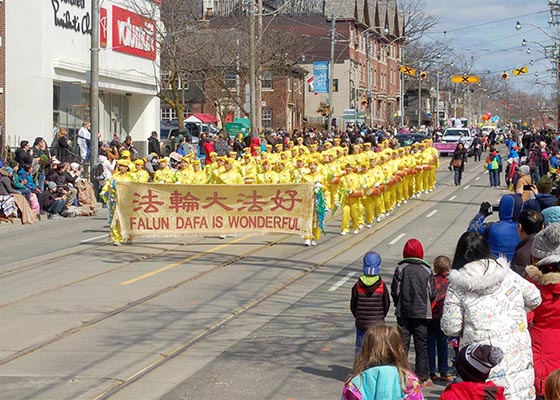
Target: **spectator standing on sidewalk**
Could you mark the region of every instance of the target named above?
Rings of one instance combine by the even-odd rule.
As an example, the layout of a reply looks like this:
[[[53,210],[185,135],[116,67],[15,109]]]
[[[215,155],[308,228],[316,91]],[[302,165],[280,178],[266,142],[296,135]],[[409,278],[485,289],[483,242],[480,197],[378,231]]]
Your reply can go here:
[[[391,294],[396,310],[397,323],[401,331],[402,340],[404,349],[408,354],[411,336],[413,337],[416,356],[415,363],[415,372],[424,386],[434,385],[429,375],[428,344],[428,325],[432,318],[431,303],[435,298],[435,287],[434,276],[430,264],[423,260],[424,250],[421,243],[416,239],[409,239],[403,249],[403,258],[395,270],[391,286]]]
[[[371,251],[364,255],[363,260],[363,274],[358,280],[352,288],[351,303],[350,308],[355,319],[356,335],[355,356],[357,356],[361,348],[365,334],[368,328],[376,325],[383,324],[390,305],[389,292],[383,280],[379,274],[382,261],[381,257],[377,252]]]
[[[489,379],[499,386],[505,386],[507,400],[531,400],[535,399],[533,360],[526,310],[533,310],[542,302],[538,288],[510,270],[509,263],[505,257],[494,258],[487,242],[483,236],[475,232],[465,232],[458,241],[452,265],[441,324],[444,333],[450,336],[461,336],[461,345],[484,344],[500,347],[505,355],[503,361],[490,371]]]

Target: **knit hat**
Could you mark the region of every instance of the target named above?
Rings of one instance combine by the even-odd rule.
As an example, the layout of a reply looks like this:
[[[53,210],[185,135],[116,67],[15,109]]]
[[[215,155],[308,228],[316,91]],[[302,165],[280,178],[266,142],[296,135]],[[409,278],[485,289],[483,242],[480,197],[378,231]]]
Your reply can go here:
[[[459,352],[456,362],[457,373],[464,382],[485,382],[488,378],[491,369],[498,365],[502,360],[504,355],[502,350],[498,347],[482,344],[473,344],[463,347]]]
[[[57,187],[57,184],[55,182],[49,181],[47,184],[48,189],[53,189]]]
[[[557,222],[560,222],[560,206],[553,206],[545,209],[541,212],[543,216],[544,220],[544,226],[547,226]]]
[[[363,260],[363,274],[372,276],[373,275],[378,275],[380,270],[381,258],[378,253],[374,251],[370,251],[364,255]]]
[[[537,183],[537,188],[539,193],[543,193],[547,194],[552,192],[553,183],[551,179],[548,175],[545,175],[541,177]]]
[[[77,171],[79,171],[80,166],[81,165],[75,162],[72,162],[70,165],[72,170]]]
[[[533,241],[531,251],[532,256],[539,259],[543,259],[552,255],[560,255],[560,223],[552,223],[544,229],[536,234]]]
[[[406,243],[403,249],[403,257],[406,258],[416,258],[423,259],[424,255],[424,250],[422,244],[416,239],[411,239],[406,242]]]
[[[530,173],[530,167],[527,165],[523,165],[519,168],[519,172],[524,175],[529,175]]]

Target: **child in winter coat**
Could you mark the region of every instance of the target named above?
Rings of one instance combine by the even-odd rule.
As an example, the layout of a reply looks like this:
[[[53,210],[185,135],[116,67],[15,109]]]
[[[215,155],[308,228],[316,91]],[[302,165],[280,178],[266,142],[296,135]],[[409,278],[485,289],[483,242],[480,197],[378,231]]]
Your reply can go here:
[[[343,389],[342,400],[423,400],[422,388],[419,380],[409,368],[406,354],[402,345],[399,329],[393,326],[377,325],[367,330],[362,348],[354,363],[353,370],[346,382]]]
[[[357,356],[362,346],[364,336],[368,328],[379,324],[383,324],[389,309],[390,302],[387,288],[379,273],[382,260],[380,256],[377,252],[372,251],[365,254],[363,258],[363,274],[352,288],[351,301],[350,309],[355,319],[356,334],[355,355]]]
[[[498,347],[482,344],[473,344],[463,347],[460,351],[456,362],[458,377],[455,382],[450,384],[441,395],[440,400],[505,400],[504,388],[500,386],[496,386],[493,382],[487,381],[491,369],[500,363],[504,356],[502,350]]]
[[[435,258],[433,265],[434,267],[434,277],[436,297],[431,304],[432,314],[432,318],[428,326],[428,350],[430,374],[430,378],[434,381],[438,380],[436,373],[436,354],[437,356],[437,362],[440,375],[439,379],[443,381],[451,381],[452,379],[448,373],[449,369],[448,360],[448,338],[441,329],[441,320],[448,283],[447,276],[450,270],[451,262],[447,256],[439,256]]]

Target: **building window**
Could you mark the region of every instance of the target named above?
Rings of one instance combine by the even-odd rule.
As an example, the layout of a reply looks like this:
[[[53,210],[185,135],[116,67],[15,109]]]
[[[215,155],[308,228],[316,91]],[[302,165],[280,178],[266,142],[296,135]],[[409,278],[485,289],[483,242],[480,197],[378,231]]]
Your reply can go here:
[[[332,91],[334,92],[338,92],[338,86],[339,80],[335,78],[333,80],[333,84]]]
[[[266,89],[271,90],[273,89],[273,75],[271,71],[265,71],[262,75],[262,81],[261,85],[262,89]]]
[[[226,89],[235,89],[237,86],[237,74],[233,71],[225,71],[224,74],[224,85]]]
[[[177,116],[176,109],[172,108],[161,108],[161,120],[176,120],[177,118]]]
[[[272,109],[268,108],[263,108],[262,111],[262,119],[261,123],[263,128],[271,128],[272,126],[272,113],[273,115]]]

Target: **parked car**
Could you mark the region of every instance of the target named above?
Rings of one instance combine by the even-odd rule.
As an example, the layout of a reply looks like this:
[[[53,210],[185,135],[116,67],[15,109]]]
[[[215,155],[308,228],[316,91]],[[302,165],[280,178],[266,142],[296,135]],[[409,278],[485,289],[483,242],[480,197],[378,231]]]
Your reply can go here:
[[[177,121],[173,120],[174,121],[163,121],[160,125],[160,142],[161,152],[163,156],[167,156],[176,149],[177,139],[180,134]],[[212,137],[219,131],[215,126],[193,122],[184,122],[184,133],[193,145],[198,146],[200,135],[202,133],[207,133],[208,137]]]

